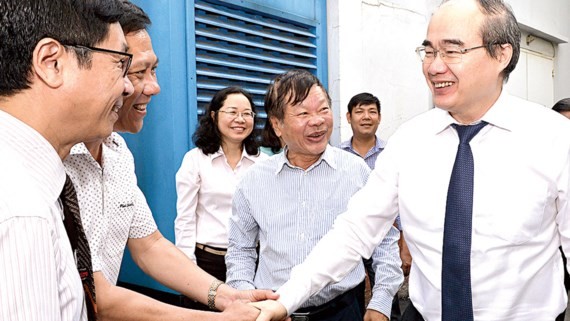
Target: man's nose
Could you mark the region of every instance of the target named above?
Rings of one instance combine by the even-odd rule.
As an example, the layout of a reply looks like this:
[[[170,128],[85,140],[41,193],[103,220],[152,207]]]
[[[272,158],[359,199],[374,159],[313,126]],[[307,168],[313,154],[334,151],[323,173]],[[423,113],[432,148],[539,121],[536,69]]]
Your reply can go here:
[[[122,78],[124,79],[124,84],[123,95],[125,97],[127,97],[133,94],[134,90],[133,84],[127,76],[126,76]]]

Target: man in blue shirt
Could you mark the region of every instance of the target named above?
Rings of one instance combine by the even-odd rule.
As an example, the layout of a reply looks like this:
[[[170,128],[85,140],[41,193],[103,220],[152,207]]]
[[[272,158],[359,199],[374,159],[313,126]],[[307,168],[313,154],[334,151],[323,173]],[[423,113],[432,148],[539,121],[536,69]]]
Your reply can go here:
[[[266,101],[269,119],[276,134],[282,139],[286,146],[283,152],[251,167],[238,186],[234,195],[232,216],[229,226],[229,245],[226,261],[228,271],[226,283],[239,289],[266,288],[276,290],[289,279],[291,268],[302,262],[316,244],[331,228],[336,217],[345,210],[350,197],[364,185],[371,171],[362,160],[328,144],[333,128],[333,122],[330,97],[318,79],[307,71],[293,70],[278,76],[268,90]],[[397,243],[399,234],[393,227],[380,246],[376,248],[372,255],[377,285],[365,316],[363,312],[364,268],[362,262],[336,283],[328,286],[308,299],[292,316],[292,320],[371,320],[387,320],[390,314],[392,299],[403,279]],[[258,242],[260,247],[259,255],[255,251]],[[256,268],[256,260],[259,256],[259,263]]]
[[[356,155],[362,157],[370,169],[374,169],[378,155],[383,151],[385,144],[376,134],[378,128],[381,120],[381,103],[377,97],[367,92],[363,92],[352,97],[348,104],[348,110],[346,114],[347,120],[351,127],[353,134],[351,138],[341,143],[339,148]],[[404,275],[408,275],[411,264],[411,257],[403,236],[400,220],[398,215],[394,224],[400,231],[400,238],[399,242],[400,252],[400,257],[402,261],[402,267]],[[375,274],[371,259],[365,259],[364,263],[370,282],[370,288],[374,289]],[[399,320],[401,315],[398,296],[396,295],[393,302],[392,309],[391,320]]]

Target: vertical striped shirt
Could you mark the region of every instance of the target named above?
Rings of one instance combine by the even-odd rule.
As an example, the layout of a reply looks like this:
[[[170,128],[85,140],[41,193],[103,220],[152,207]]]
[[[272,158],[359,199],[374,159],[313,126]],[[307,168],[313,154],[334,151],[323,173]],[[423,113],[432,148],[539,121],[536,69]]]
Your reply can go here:
[[[21,321],[47,320],[52,321],[69,321],[86,320],[83,290],[69,241],[63,224],[61,207],[58,199],[65,181],[65,171],[60,158],[48,141],[33,129],[5,112],[0,111],[0,280],[0,320]]]
[[[286,158],[286,151],[252,166],[239,184],[234,195],[232,216],[229,227],[229,246],[226,262],[228,268],[227,283],[239,289],[249,289],[256,288],[276,290],[289,279],[291,269],[305,259],[319,240],[330,230],[336,217],[345,210],[350,197],[364,185],[368,177],[370,170],[361,159],[334,147],[328,146],[321,158],[306,170],[291,165]],[[392,297],[397,291],[403,279],[397,243],[399,233],[395,229],[373,253],[379,286],[369,307],[390,316]],[[331,284],[305,302],[302,307],[321,305],[358,285],[364,278],[364,268],[362,262],[337,283]],[[259,265],[255,271],[256,253],[256,245],[259,239],[260,244]]]

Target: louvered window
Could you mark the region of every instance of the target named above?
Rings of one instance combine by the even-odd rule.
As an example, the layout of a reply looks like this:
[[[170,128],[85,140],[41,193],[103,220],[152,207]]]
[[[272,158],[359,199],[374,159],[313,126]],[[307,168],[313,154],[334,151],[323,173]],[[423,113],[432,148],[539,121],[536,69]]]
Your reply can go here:
[[[275,75],[294,68],[306,69],[316,74],[317,66],[316,41],[316,27],[288,19],[218,1],[195,1],[196,78],[197,82],[198,117],[203,115],[208,103],[215,92],[227,86],[234,85],[242,86],[254,96],[257,118],[254,131],[259,135],[267,117],[263,107],[264,96],[268,85]]]

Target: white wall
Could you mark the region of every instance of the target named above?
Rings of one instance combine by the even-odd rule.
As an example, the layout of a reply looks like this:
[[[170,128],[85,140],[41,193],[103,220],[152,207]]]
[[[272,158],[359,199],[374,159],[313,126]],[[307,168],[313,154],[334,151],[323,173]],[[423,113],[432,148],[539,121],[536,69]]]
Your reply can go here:
[[[385,1],[371,0],[362,1],[330,0],[327,3],[328,17],[329,73],[329,90],[337,116],[332,141],[333,145],[351,136],[351,130],[345,118],[348,102],[352,96],[361,92],[369,92],[379,97],[382,107],[382,121],[378,133],[382,139],[387,139],[403,121],[429,108],[431,100],[421,70],[421,64],[414,51],[424,39],[428,21],[427,16],[431,10],[427,1],[403,0],[396,4]]]
[[[431,12],[440,4],[441,0],[327,0],[327,30],[329,58],[329,90],[335,112],[335,130],[330,143],[337,144],[351,136],[351,131],[345,117],[347,103],[354,94],[367,91],[379,97],[382,105],[382,121],[378,132],[382,139],[387,139],[401,123],[414,116],[431,108],[431,98],[421,71],[421,64],[414,51],[424,39]],[[524,30],[530,31],[555,43],[556,56],[555,61],[554,98],[570,97],[570,45],[557,45],[570,37],[570,0],[507,0],[512,6],[518,19]]]
[[[551,42],[554,47],[555,54],[554,63],[554,88],[553,97],[555,102],[562,98],[570,97],[570,45],[567,43],[570,39],[570,1],[566,0],[545,0],[541,1],[531,0],[507,0],[511,5],[522,29],[527,32],[542,37]]]

